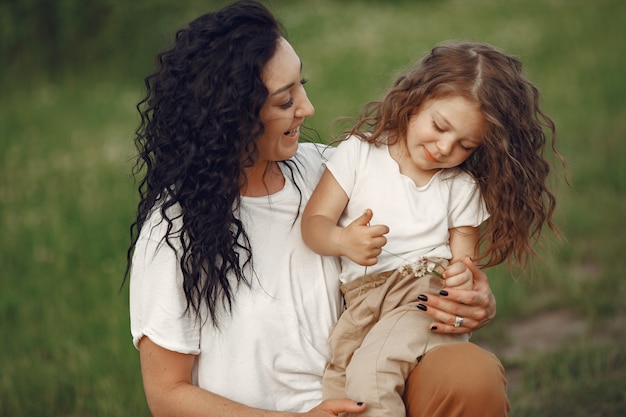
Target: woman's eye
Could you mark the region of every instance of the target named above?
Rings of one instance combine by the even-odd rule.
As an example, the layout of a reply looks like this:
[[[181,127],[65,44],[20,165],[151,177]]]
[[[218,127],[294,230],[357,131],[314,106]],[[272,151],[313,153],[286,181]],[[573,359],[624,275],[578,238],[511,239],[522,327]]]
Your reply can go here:
[[[281,105],[280,108],[285,109],[287,109],[293,106],[294,102],[293,98],[290,98],[289,101]]]
[[[282,109],[288,109],[293,106],[294,102],[294,101],[293,97],[290,97],[288,101],[285,103],[279,106]],[[300,81],[300,85],[304,86],[308,81],[307,79],[301,79]]]

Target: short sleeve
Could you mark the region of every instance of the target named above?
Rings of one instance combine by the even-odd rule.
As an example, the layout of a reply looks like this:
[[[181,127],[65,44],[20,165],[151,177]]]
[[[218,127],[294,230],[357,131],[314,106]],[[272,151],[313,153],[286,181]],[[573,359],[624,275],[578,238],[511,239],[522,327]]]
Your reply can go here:
[[[157,209],[142,229],[134,251],[130,279],[130,309],[131,331],[134,344],[137,348],[141,338],[147,336],[155,343],[166,349],[185,354],[200,354],[200,326],[195,316],[186,312],[187,304],[182,285],[182,275],[179,265],[177,253],[163,239],[167,229],[167,222],[162,221]],[[177,242],[175,237],[171,242]]]
[[[477,227],[488,219],[489,215],[482,197],[477,183],[471,176],[464,172],[458,172],[450,179],[453,179],[450,192],[449,223],[451,228],[466,226]]]
[[[344,191],[347,196],[351,196],[355,186],[358,169],[358,162],[360,159],[360,152],[368,150],[368,146],[362,146],[364,142],[355,137],[350,137],[338,145],[332,156],[327,163],[326,167],[332,174],[335,179]]]

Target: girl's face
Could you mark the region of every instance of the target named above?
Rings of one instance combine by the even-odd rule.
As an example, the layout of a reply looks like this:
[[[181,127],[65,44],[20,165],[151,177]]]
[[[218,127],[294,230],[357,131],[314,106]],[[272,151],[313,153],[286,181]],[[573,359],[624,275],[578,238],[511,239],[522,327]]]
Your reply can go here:
[[[484,118],[477,104],[460,96],[442,98],[435,98],[426,100],[411,117],[408,124],[405,145],[412,162],[420,171],[429,171],[458,166],[468,158],[482,143]]]
[[[291,158],[296,152],[300,135],[299,129],[306,117],[311,117],[314,113],[314,108],[307,96],[301,76],[302,63],[292,47],[284,38],[280,38],[275,53],[263,69],[262,77],[269,96],[259,112],[265,128],[264,134],[258,139],[259,158],[256,162],[279,161]]]

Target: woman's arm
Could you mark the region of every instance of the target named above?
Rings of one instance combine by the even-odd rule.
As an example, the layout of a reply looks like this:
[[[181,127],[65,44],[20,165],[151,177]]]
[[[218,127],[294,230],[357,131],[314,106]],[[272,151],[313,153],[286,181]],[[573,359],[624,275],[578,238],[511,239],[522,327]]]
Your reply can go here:
[[[376,263],[382,247],[387,243],[384,236],[389,230],[387,226],[382,225],[368,226],[373,214],[369,209],[345,228],[338,226],[338,221],[348,203],[349,198],[331,173],[325,170],[303,213],[302,220],[302,234],[304,242],[313,250],[320,255],[335,256],[347,256],[353,261],[361,265],[370,266]]]
[[[336,416],[340,413],[360,413],[365,410],[365,406],[346,399],[325,401],[307,413],[291,413],[265,410],[248,407],[242,404],[230,400],[193,385],[191,379],[195,356],[171,351],[161,347],[144,336],[139,343],[140,358],[144,389],[149,408],[154,417],[177,416],[196,417],[291,417],[295,416],[322,417]]]
[[[427,307],[425,313],[440,322],[432,324],[431,330],[437,333],[468,333],[482,328],[494,318],[496,313],[496,301],[485,273],[476,266],[468,257],[462,260],[473,274],[473,290],[465,290],[450,288],[444,288],[441,296],[428,295],[426,300],[420,300],[421,304]],[[455,329],[454,324],[456,316],[463,317],[463,325]]]
[[[244,415],[252,417],[271,416],[280,416],[281,414],[246,407],[193,385],[191,379],[195,356],[171,351],[161,347],[144,336],[139,343],[140,358],[144,389],[149,408],[154,417],[170,416],[207,417]]]

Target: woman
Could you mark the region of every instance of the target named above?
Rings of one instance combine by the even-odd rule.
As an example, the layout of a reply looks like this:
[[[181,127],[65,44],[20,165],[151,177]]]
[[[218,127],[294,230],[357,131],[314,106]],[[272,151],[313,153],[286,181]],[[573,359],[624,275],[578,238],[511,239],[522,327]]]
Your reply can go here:
[[[346,399],[321,401],[321,378],[330,353],[327,343],[328,330],[340,312],[337,258],[318,256],[304,245],[300,233],[300,213],[321,174],[323,159],[322,146],[298,143],[302,123],[315,112],[303,87],[300,59],[283,36],[277,20],[257,2],[242,1],[199,17],[177,33],[175,47],[159,55],[157,70],[146,79],[147,95],[140,105],[142,120],[135,139],[139,150],[137,172],[142,172],[139,206],[129,255],[131,328],[134,344],[139,348],[144,387],[149,407],[155,416],[305,415],[322,416],[362,412],[367,405]],[[409,384],[408,408],[414,416],[426,411],[433,400],[443,400],[444,393],[433,398],[429,390],[441,388],[439,377],[465,381],[459,389],[445,381],[446,389],[467,393],[467,378],[458,376],[466,372],[486,383],[479,395],[506,399],[503,370],[495,357],[468,343],[458,352],[431,352]],[[475,269],[475,291],[449,291],[448,297],[428,299],[426,313],[441,321],[439,332],[469,332],[485,325],[495,314],[495,303],[484,274]],[[465,319],[462,327],[453,327],[456,315]],[[465,357],[459,367],[449,365],[457,357]],[[420,385],[417,395],[410,388]]]

